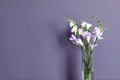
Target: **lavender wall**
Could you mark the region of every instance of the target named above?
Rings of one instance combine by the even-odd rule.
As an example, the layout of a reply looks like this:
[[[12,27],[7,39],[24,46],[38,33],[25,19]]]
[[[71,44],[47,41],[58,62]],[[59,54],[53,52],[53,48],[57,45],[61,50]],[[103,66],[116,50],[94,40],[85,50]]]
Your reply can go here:
[[[119,25],[120,21],[120,13],[119,6],[120,0],[0,0],[0,80],[80,80],[81,78],[81,56],[79,48],[70,43],[68,39],[69,35],[69,30],[68,23],[64,19],[71,18],[78,20],[80,18],[86,18],[92,15],[98,16],[104,23],[103,27],[104,26],[109,28],[109,32],[108,30],[104,35],[104,40],[103,40],[99,42],[99,47],[95,48],[94,57],[94,62],[95,76],[96,80],[105,79],[111,80],[120,79],[120,39],[119,33],[120,27]]]

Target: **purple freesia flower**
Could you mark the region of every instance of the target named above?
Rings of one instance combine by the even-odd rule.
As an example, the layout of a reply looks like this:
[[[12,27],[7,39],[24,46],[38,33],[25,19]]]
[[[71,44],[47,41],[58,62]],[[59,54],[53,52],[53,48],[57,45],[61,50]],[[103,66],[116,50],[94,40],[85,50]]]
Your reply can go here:
[[[76,43],[81,45],[82,47],[83,45],[83,43],[81,39],[79,37],[76,41]]]
[[[86,31],[85,30],[82,34],[83,37],[87,39],[87,40],[89,44],[92,34],[90,32]]]
[[[73,33],[69,39],[72,41],[76,41],[77,39],[75,35]]]
[[[91,45],[90,43],[90,46],[92,50],[97,46],[99,46],[97,44],[93,44]]]
[[[83,44],[82,40],[80,38],[76,38],[76,37],[73,33],[69,39],[77,44],[82,46]]]

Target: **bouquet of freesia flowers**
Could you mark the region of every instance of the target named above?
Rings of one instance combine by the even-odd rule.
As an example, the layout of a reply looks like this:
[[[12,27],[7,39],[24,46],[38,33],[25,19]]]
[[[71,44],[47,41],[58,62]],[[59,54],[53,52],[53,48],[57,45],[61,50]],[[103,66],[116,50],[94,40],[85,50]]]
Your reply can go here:
[[[80,25],[79,26],[77,25],[75,20],[71,19],[66,20],[68,21],[71,28],[71,33],[72,33],[70,38],[69,38],[71,42],[78,46],[80,46],[82,53],[82,63],[83,69],[82,74],[83,80],[94,80],[93,71],[93,62],[92,58],[93,50],[97,45],[96,42],[99,40],[103,39],[102,34],[103,36],[103,32],[107,29],[102,27],[102,23],[97,17],[93,17],[93,16],[88,19],[92,19],[94,20],[98,23],[97,27],[93,27],[93,25],[89,23],[85,22],[87,21],[82,20]]]

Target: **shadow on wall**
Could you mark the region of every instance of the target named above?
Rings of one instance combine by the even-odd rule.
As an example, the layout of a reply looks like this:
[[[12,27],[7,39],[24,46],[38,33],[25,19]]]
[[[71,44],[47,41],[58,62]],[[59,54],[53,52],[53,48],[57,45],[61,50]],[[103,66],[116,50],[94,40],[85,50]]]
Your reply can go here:
[[[79,59],[78,61],[79,57],[76,57],[80,55],[78,54],[76,54],[78,49],[78,47],[73,44],[72,43],[69,39],[71,35],[70,30],[71,29],[68,29],[65,31],[60,35],[59,36],[58,41],[59,39],[59,44],[63,50],[64,50],[67,55],[67,60],[66,58],[67,62],[66,66],[67,72],[68,80],[80,80],[79,70],[80,70],[78,67],[79,63]]]
[[[60,35],[59,34],[58,41],[59,39],[59,44],[64,51],[65,51],[66,54],[67,52],[67,58],[66,56],[67,60],[66,58],[67,62],[66,66],[67,72],[67,76],[68,80],[74,80],[74,72],[73,72],[75,68],[73,67],[76,67],[72,64],[74,64],[74,59],[76,58],[71,55],[74,53],[75,53],[76,49],[71,43],[69,40],[70,35],[70,31],[68,28],[67,30]]]
[[[76,53],[77,47],[73,45],[69,39],[70,35],[71,37],[70,29],[66,29],[66,30],[60,32],[57,28],[58,27],[54,27],[54,31],[56,35],[58,42],[59,47],[66,53],[66,60],[65,58],[66,62],[66,66],[65,64],[66,70],[66,77],[67,79],[65,80],[79,80],[79,77],[78,79],[76,75],[78,70],[77,71],[76,65],[78,65],[76,62],[76,56],[73,54]],[[53,26],[57,26],[59,25],[55,25]]]

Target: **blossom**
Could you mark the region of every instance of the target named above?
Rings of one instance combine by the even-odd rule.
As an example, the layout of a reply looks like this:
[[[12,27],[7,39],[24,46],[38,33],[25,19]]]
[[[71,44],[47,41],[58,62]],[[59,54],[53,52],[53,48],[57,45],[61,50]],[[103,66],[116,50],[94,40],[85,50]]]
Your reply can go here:
[[[103,37],[102,36],[105,29],[100,26],[98,21],[97,20],[98,26],[99,27],[94,27],[93,25],[94,29],[93,27],[92,29],[92,24],[85,21],[81,21],[83,22],[79,25],[77,25],[75,20],[71,19],[68,19],[69,25],[71,28],[71,32],[72,34],[70,38],[68,39],[71,41],[75,44],[79,46],[85,47],[87,49],[86,47],[89,46],[91,47],[87,47],[91,49],[91,50],[95,48],[94,47],[98,46],[96,45],[98,44],[96,44],[98,40],[103,39]],[[85,43],[87,46],[84,46]],[[79,26],[81,27],[78,27]]]
[[[95,42],[97,38],[94,34],[92,37],[93,37],[93,42]]]
[[[100,28],[96,27],[94,28],[94,32],[93,32],[98,39],[103,39],[102,34],[103,36],[103,31],[100,30]]]
[[[87,40],[89,44],[92,34],[90,32],[86,31],[85,30],[82,34],[83,37],[87,39]]]
[[[80,36],[83,32],[83,29],[80,29],[79,27],[78,32]]]
[[[71,22],[69,23],[70,27],[73,27],[74,26],[73,22]]]
[[[83,29],[79,29],[78,32],[80,36],[81,34],[84,38],[88,39],[87,40],[89,44],[92,34],[91,33],[87,31],[83,31]]]
[[[87,26],[86,25],[86,22],[84,20],[81,25],[83,27]]]
[[[70,41],[76,42],[75,43],[82,46],[83,44],[82,40],[80,38],[76,38],[76,37],[73,33],[70,38],[69,37]]]
[[[83,45],[83,43],[81,39],[79,37],[76,41],[76,43],[81,45],[82,47]]]
[[[84,21],[83,21],[81,25],[83,28],[86,27],[87,27],[88,30],[91,26],[92,28],[92,24],[88,23]]]
[[[76,34],[78,29],[77,25],[76,27],[75,25],[71,30],[71,32]]]
[[[76,41],[77,39],[75,35],[73,33],[69,39],[72,41]]]
[[[94,47],[98,46],[98,44],[94,44],[96,45],[92,44],[92,46],[90,43],[90,46],[93,51]]]

